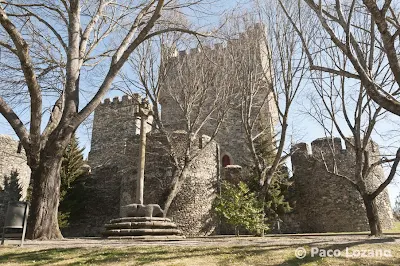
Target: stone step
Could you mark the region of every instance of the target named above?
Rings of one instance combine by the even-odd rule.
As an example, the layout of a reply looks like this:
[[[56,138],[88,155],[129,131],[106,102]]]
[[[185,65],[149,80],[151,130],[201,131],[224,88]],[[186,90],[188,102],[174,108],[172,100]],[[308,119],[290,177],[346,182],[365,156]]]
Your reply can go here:
[[[177,228],[177,226],[175,223],[163,221],[145,221],[143,222],[123,222],[107,224],[105,226],[106,229],[144,229],[169,228]]]
[[[103,232],[104,237],[105,236],[137,236],[156,235],[180,235],[182,232],[178,229],[110,229]]]
[[[170,222],[172,221],[168,218],[158,217],[121,217],[123,218],[119,218],[110,220],[109,224],[117,223],[132,222],[147,222],[147,221],[151,222],[156,221]]]
[[[150,241],[176,241],[186,239],[186,237],[182,235],[147,235],[143,236],[108,236],[107,239],[129,240],[133,240]]]

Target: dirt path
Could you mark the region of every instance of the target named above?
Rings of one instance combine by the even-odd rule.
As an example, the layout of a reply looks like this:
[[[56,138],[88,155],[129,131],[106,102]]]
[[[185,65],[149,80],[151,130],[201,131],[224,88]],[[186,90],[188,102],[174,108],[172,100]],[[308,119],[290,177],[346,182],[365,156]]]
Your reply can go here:
[[[272,246],[325,246],[332,245],[381,243],[388,244],[400,244],[400,234],[387,235],[381,238],[370,237],[366,235],[321,234],[300,234],[296,235],[269,235],[263,238],[257,237],[243,237],[221,236],[194,238],[188,238],[180,240],[160,240],[138,239],[121,239],[85,238],[66,238],[62,240],[42,241],[35,241],[27,240],[23,247],[30,248],[48,249],[51,248],[65,248],[82,247],[86,248],[97,247],[114,247],[116,248],[134,246],[186,246],[190,247],[203,246],[261,246],[265,247]]]

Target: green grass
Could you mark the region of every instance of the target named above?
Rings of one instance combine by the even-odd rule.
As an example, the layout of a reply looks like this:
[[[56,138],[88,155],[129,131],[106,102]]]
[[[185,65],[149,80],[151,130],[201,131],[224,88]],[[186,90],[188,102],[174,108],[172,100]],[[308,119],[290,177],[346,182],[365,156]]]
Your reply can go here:
[[[0,264],[3,265],[155,265],[161,266],[166,265],[198,265],[205,266],[219,265],[223,266],[240,265],[333,265],[400,265],[400,245],[381,243],[374,244],[364,244],[351,246],[351,250],[368,249],[390,249],[393,257],[367,258],[348,258],[344,257],[336,258],[307,257],[301,260],[296,258],[294,254],[297,247],[292,245],[288,246],[282,245],[261,247],[263,246],[235,246],[231,247],[225,246],[187,247],[159,246],[154,247],[148,246],[121,248],[64,248],[52,249],[4,247],[0,248]],[[336,245],[334,246],[324,246],[328,249],[340,249],[344,253],[345,245]],[[306,247],[309,253],[311,247]]]
[[[190,246],[185,247],[179,246],[146,246],[114,247],[106,246],[93,248],[47,248],[39,244],[32,247],[19,248],[12,246],[0,246],[0,265],[108,265],[115,266],[119,265],[178,266],[190,265],[209,266],[217,265],[221,266],[260,265],[304,265],[308,266],[315,265],[347,265],[376,265],[380,266],[387,265],[400,265],[400,245],[393,241],[398,238],[396,234],[385,238],[368,238],[358,237],[359,241],[346,242],[347,237],[339,233],[335,233],[339,238],[343,238],[344,244],[329,244],[323,234],[311,238],[316,238],[312,247],[341,250],[343,256],[336,258],[325,258],[318,256],[310,257],[311,246],[305,246],[308,256],[303,259],[295,258],[296,249],[305,245],[297,244],[291,244],[291,241],[273,242],[265,238],[242,238],[248,241],[253,241],[254,245],[236,246],[227,246],[230,238],[218,239],[219,243],[214,243],[210,246],[201,245],[196,247]],[[390,250],[392,257],[345,257],[346,246],[350,248],[350,252],[357,250]],[[393,229],[384,232],[388,234],[400,233],[400,222],[396,222]],[[297,239],[304,237],[306,239],[311,237],[298,235],[296,236],[274,236],[274,240],[281,237],[284,241],[293,237]],[[206,238],[205,242],[212,243],[212,239]],[[232,238],[236,240],[241,238]]]
[[[393,228],[390,230],[384,230],[384,233],[400,233],[400,221],[396,221],[394,224]]]

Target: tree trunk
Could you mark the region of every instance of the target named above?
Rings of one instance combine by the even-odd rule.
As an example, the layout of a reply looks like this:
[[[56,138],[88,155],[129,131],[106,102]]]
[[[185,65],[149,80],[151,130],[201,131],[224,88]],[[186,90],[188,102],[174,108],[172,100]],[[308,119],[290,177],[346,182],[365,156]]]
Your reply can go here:
[[[43,151],[42,152],[39,165],[35,170],[32,169],[31,177],[33,181],[33,186],[30,210],[28,221],[27,238],[32,239],[38,239],[42,240],[49,239],[62,239],[62,235],[59,228],[57,216],[59,203],[60,189],[60,170],[62,159],[62,151],[57,150],[56,145],[51,145],[54,147],[46,147],[47,152]]]
[[[169,209],[173,201],[180,191],[182,185],[188,173],[188,164],[181,169],[182,170],[177,169],[176,172],[177,174],[173,179],[168,196],[164,204],[164,212],[163,216],[166,217],[169,211]]]
[[[264,223],[266,216],[266,210],[265,212],[266,206],[266,201],[268,192],[269,182],[262,184],[260,195],[259,193],[259,200],[262,204],[262,223]],[[263,227],[260,231],[260,234],[257,236],[264,237],[265,235],[265,231]]]
[[[235,226],[235,230],[234,228],[235,232],[235,236],[238,237],[240,236],[239,227],[240,226]]]
[[[375,199],[370,199],[372,198],[369,195],[363,196],[363,200],[365,205],[368,221],[371,233],[371,236],[378,236],[382,235],[382,230],[379,218],[378,210],[377,208]]]

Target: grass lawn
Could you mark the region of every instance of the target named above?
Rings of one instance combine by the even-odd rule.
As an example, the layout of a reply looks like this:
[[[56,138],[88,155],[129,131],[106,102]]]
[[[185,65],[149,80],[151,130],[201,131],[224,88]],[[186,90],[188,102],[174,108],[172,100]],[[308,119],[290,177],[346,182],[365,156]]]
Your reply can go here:
[[[367,234],[353,233],[337,233],[306,235],[270,235],[263,238],[251,237],[227,237],[187,239],[182,241],[162,242],[143,242],[96,239],[68,239],[60,241],[28,241],[24,248],[12,246],[0,246],[0,265],[152,265],[157,266],[172,265],[178,266],[187,265],[211,266],[216,265],[226,266],[245,265],[371,265],[400,265],[400,223],[396,223],[393,229],[384,233],[390,234],[383,238],[369,238]],[[311,256],[311,250],[316,250],[316,248],[341,252],[339,257],[324,257],[323,251],[319,251],[316,255]],[[295,253],[297,248],[305,248],[307,254],[305,258],[301,259],[296,258]],[[367,251],[362,256],[358,252]],[[391,254],[382,252],[387,249]],[[379,254],[370,254],[374,252]]]
[[[336,265],[400,265],[400,244],[375,243],[357,245],[342,244],[317,246],[321,248],[341,250],[342,256],[337,258],[323,258],[319,256],[310,257],[310,246],[305,246],[308,255],[303,259],[296,259],[295,250],[299,245],[270,245],[225,246],[221,245],[215,246],[166,246],[95,247],[87,248],[83,247],[75,248],[49,248],[43,249],[39,247],[18,248],[8,246],[0,248],[0,265],[7,265],[160,265],[198,265],[202,266],[213,265],[224,265],[228,266],[239,265]],[[348,254],[351,255],[358,250],[390,250],[392,257],[346,257],[346,246],[350,246]]]
[[[399,233],[400,235],[400,223],[398,220],[396,223],[395,221],[393,228],[390,230],[384,230],[384,233]]]

